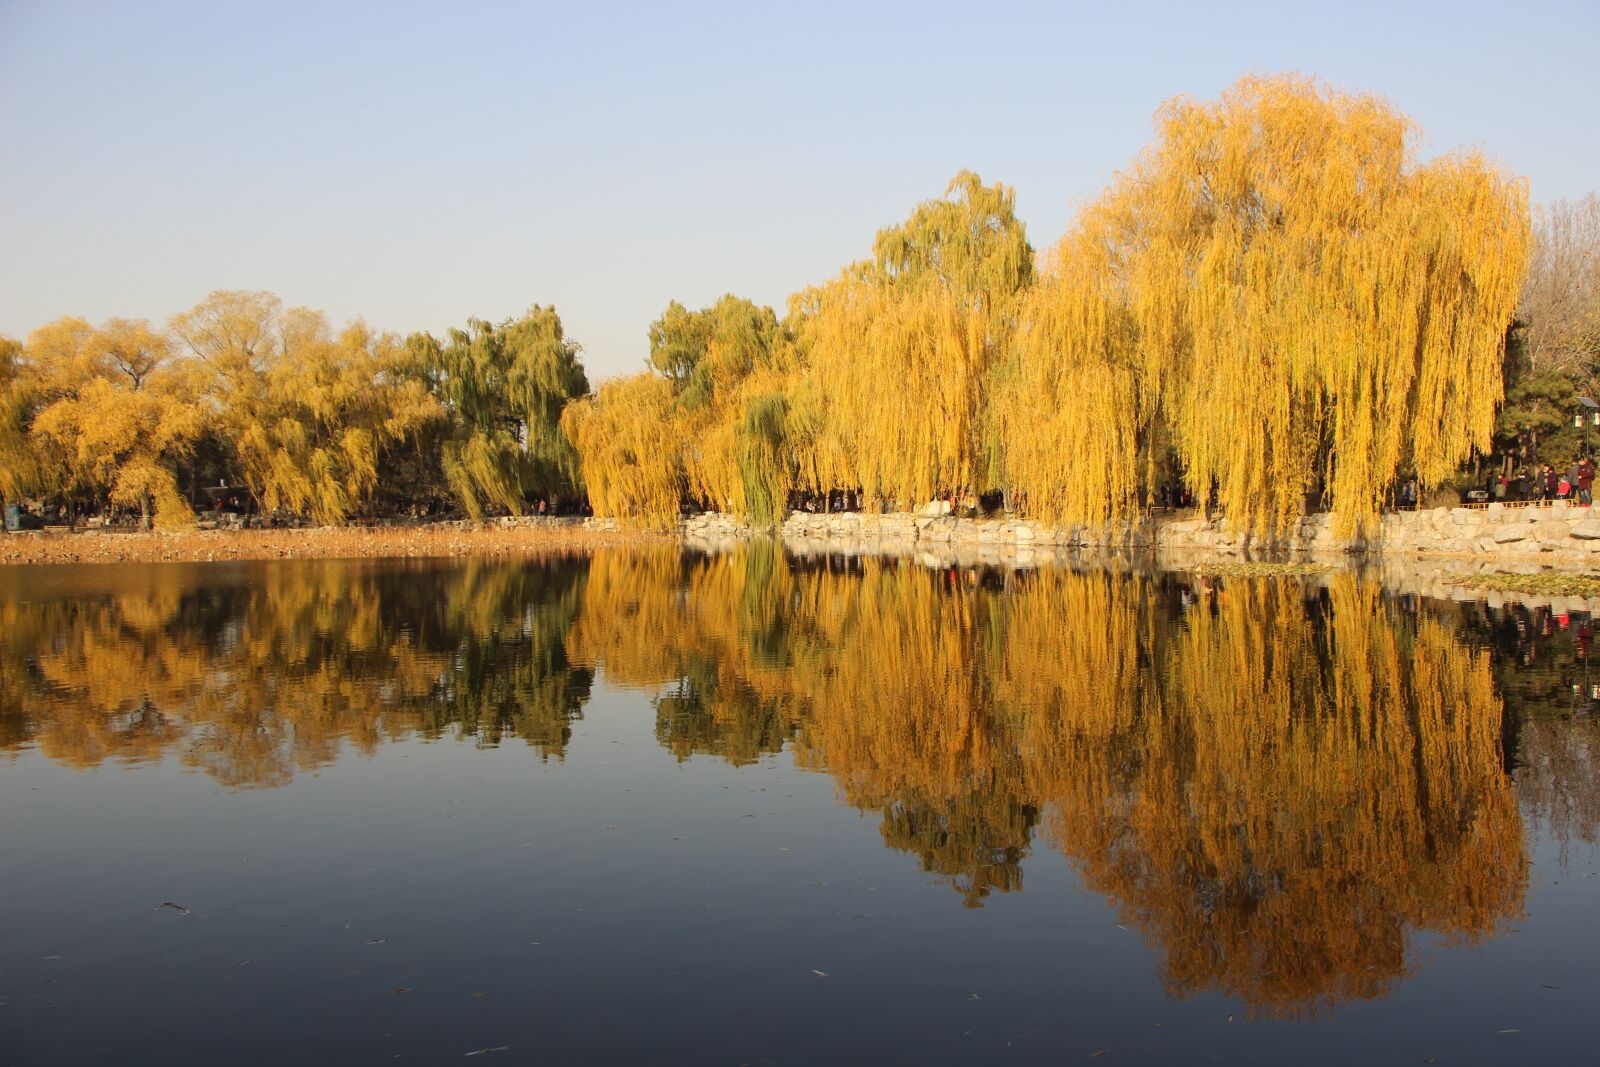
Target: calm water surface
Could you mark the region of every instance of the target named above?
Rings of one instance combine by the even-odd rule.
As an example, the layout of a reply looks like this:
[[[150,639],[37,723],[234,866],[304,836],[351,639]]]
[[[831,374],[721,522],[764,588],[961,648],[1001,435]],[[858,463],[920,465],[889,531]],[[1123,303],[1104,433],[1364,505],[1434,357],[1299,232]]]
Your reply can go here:
[[[1589,619],[1388,596],[1350,576],[1201,583],[1177,574],[937,571],[893,562],[794,559],[762,544],[719,558],[640,550],[545,562],[317,562],[0,570],[0,1064],[394,1062],[703,1063],[961,1062],[1592,1063],[1600,972],[1600,738],[1588,665]]]

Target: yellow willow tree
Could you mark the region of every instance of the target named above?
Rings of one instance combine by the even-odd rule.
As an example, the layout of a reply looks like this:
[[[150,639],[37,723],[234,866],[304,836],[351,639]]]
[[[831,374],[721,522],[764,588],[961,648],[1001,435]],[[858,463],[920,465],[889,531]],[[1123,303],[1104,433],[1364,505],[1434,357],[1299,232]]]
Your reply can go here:
[[[675,301],[650,328],[650,363],[673,384],[676,422],[688,492],[703,503],[762,523],[780,521],[794,480],[787,442],[789,401],[785,394],[786,376],[793,363],[793,343],[772,310],[728,293],[711,306],[691,312]]]
[[[264,481],[259,470],[253,471],[239,447],[250,435],[250,429],[273,419],[266,381],[270,365],[282,352],[283,307],[280,299],[269,292],[215,290],[189,311],[173,316],[168,323],[170,331],[194,358],[197,389],[205,398],[220,441],[230,460],[229,466],[237,473],[259,506],[263,501]]]
[[[1151,455],[1152,413],[1159,398],[1159,367],[1146,368],[1131,312],[1120,299],[1113,274],[1105,268],[1094,240],[1066,240],[1048,256],[1041,278],[1028,294],[1013,356],[997,377],[995,416],[1004,445],[1002,484],[1025,491],[1019,501],[1029,514],[1043,518],[1098,525],[1127,516],[1136,506],[1143,457],[1147,473]]]
[[[115,320],[85,336],[76,351],[51,351],[61,335],[48,332],[41,340],[40,365],[56,396],[34,416],[29,437],[41,450],[52,450],[66,465],[60,480],[72,489],[105,494],[111,503],[139,509],[142,525],[172,528],[193,524],[193,512],[177,486],[175,461],[188,453],[205,427],[204,415],[181,368],[170,367],[171,341],[146,323]]]
[[[1303,510],[1308,494],[1321,494],[1347,534],[1372,519],[1395,476],[1414,470],[1424,485],[1437,484],[1488,440],[1500,396],[1504,339],[1527,264],[1529,233],[1525,188],[1475,153],[1416,162],[1414,125],[1377,97],[1340,93],[1303,77],[1244,78],[1213,103],[1173,100],[1159,113],[1157,140],[1084,216],[1058,247],[1020,349],[1017,391],[1003,407],[1016,480],[1061,519],[1096,519],[1108,509],[1084,506],[1098,495],[1116,516],[1136,510],[1127,449],[1149,448],[1169,433],[1177,461],[1197,496],[1215,491],[1233,526],[1265,532],[1281,531]],[[1097,381],[1117,397],[1134,429],[1103,433],[1080,462],[1072,439],[1050,445],[1060,419],[1025,419],[1030,403],[1044,410]],[[1063,476],[1078,483],[1067,491],[1049,484]]]
[[[57,500],[74,487],[74,474],[67,448],[55,437],[30,432],[40,410],[62,399],[75,399],[84,386],[107,371],[95,352],[94,327],[82,317],[68,316],[31,330],[25,343],[13,355],[4,402],[3,442],[0,446],[0,459],[6,491],[12,497],[33,496]]]
[[[917,503],[944,491],[985,487],[995,481],[995,448],[988,415],[990,378],[1013,330],[1020,296],[1033,279],[1033,252],[1014,210],[1014,193],[1003,185],[984,186],[977,175],[964,171],[951,182],[945,197],[920,204],[905,223],[878,232],[872,260],[851,265],[831,282],[796,295],[789,316],[807,371],[797,387],[795,420],[800,484],[818,491],[858,485],[872,504],[882,497]]]
[[[195,406],[192,369],[175,361],[172,337],[142,320],[111,319],[97,329],[81,317],[68,316],[32,331],[25,346],[8,345],[0,372],[0,495],[58,497],[65,493],[109,494],[113,503],[139,507],[143,516],[167,523],[188,521],[189,507],[178,492],[174,466],[179,457],[187,455],[204,428],[201,408]]]
[[[190,311],[172,319],[172,328],[197,358],[198,375],[238,474],[262,508],[303,516],[321,523],[338,523],[371,499],[384,450],[412,436],[441,412],[422,382],[403,372],[410,361],[400,340],[355,322],[335,336],[322,312],[301,308],[284,309],[271,293],[217,291]]]
[[[251,391],[264,371],[266,363],[281,343],[282,301],[273,294],[266,292],[215,290],[189,311],[173,316],[168,326],[182,343],[237,395]]]
[[[683,489],[680,443],[674,430],[672,383],[647,371],[631,377],[604,382],[596,395],[572,401],[564,410],[559,425],[577,453],[579,471],[595,515],[663,528],[675,521]]]
[[[378,465],[385,448],[411,437],[441,412],[420,381],[396,373],[406,353],[396,335],[376,333],[358,321],[333,337],[320,312],[294,313],[281,353],[268,361],[253,411],[239,412],[234,443],[242,469],[265,508],[306,516],[325,525],[340,522],[368,501],[378,480]]]
[[[14,339],[0,336],[0,505],[15,503],[25,494],[38,488],[43,475],[38,451],[29,444],[28,429],[32,416],[35,393],[23,356],[24,346]]]

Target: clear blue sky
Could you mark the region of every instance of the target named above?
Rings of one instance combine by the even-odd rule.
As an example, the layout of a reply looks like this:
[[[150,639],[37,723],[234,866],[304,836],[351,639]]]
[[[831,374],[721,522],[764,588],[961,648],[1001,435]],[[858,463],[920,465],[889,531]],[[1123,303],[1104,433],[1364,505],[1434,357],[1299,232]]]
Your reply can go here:
[[[337,2],[0,2],[0,331],[16,336],[63,314],[165,318],[216,288],[266,289],[342,321],[359,315],[381,328],[440,330],[473,315],[500,320],[535,302],[556,305],[595,378],[638,369],[646,355],[646,328],[671,298],[697,307],[730,290],[773,305],[867,252],[875,229],[899,219],[964,166],[1013,186],[1035,246],[1052,244],[1074,213],[1150,136],[1152,111],[1176,93],[1211,98],[1244,72],[1300,71],[1347,89],[1380,92],[1423,126],[1426,152],[1476,144],[1530,180],[1535,201],[1576,196],[1600,187],[1600,3],[1583,3],[948,4],[569,4]]]

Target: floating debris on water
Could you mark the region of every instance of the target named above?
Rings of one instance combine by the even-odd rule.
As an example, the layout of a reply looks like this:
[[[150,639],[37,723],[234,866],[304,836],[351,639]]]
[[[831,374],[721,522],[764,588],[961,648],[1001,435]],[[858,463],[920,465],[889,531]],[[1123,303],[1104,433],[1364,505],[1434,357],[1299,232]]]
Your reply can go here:
[[[1600,575],[1580,573],[1543,572],[1536,574],[1522,574],[1502,573],[1483,575],[1463,576],[1451,579],[1451,584],[1477,590],[1557,596],[1600,597]]]
[[[1329,573],[1333,568],[1329,564],[1310,562],[1264,562],[1243,561],[1237,562],[1204,564],[1194,567],[1191,572],[1200,577],[1235,577],[1240,578],[1294,576],[1311,576]]]

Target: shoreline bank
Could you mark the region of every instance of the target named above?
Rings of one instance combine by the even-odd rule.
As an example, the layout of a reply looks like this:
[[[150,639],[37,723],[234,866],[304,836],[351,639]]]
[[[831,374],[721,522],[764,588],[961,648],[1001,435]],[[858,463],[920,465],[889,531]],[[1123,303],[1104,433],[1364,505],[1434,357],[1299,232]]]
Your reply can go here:
[[[1557,504],[1542,506],[1496,505],[1386,514],[1365,539],[1339,539],[1327,514],[1304,517],[1283,539],[1268,540],[1230,532],[1221,521],[1189,512],[1165,513],[1103,527],[1053,527],[1023,519],[854,513],[792,513],[780,526],[756,526],[714,511],[687,517],[672,532],[628,528],[614,519],[567,517],[500,518],[479,526],[464,522],[277,529],[195,529],[173,532],[53,530],[0,535],[0,565],[180,561],[502,555],[674,541],[701,550],[718,551],[752,538],[774,536],[797,556],[837,554],[919,557],[942,564],[1031,564],[1059,557],[1091,558],[1105,554],[1152,554],[1185,569],[1204,563],[1313,561],[1343,568],[1384,569],[1437,561],[1460,573],[1600,572],[1600,520],[1592,508]]]
[[[1588,508],[1559,519],[1551,508],[1543,518],[1522,521],[1535,531],[1517,541],[1496,541],[1491,530],[1510,523],[1479,509],[1475,548],[1438,549],[1423,546],[1462,543],[1459,536],[1355,546],[1316,538],[1317,547],[1289,548],[1236,539],[1193,517],[1163,516],[1113,530],[1045,530],[1020,520],[930,518],[906,515],[796,514],[780,527],[754,527],[715,513],[690,517],[673,532],[630,530],[610,519],[534,517],[495,520],[481,527],[462,523],[265,530],[190,530],[177,533],[85,530],[0,534],[0,567],[130,563],[404,558],[529,557],[584,552],[611,547],[676,544],[711,555],[731,551],[754,538],[775,536],[790,554],[802,558],[888,557],[929,568],[997,567],[1006,571],[1058,566],[1076,570],[1199,572],[1261,561],[1311,563],[1327,575],[1352,572],[1374,579],[1392,592],[1446,600],[1528,604],[1600,614],[1600,598],[1476,587],[1481,578],[1497,575],[1593,575],[1600,572],[1600,539],[1573,538],[1570,526],[1590,521]],[[1424,512],[1389,517],[1404,527],[1455,525],[1455,515]]]
[[[908,514],[794,513],[772,531],[792,546],[826,552],[841,544],[897,555],[945,548],[981,554],[1097,549],[1193,553],[1220,561],[1360,560],[1369,563],[1393,559],[1451,559],[1592,569],[1600,566],[1600,519],[1594,509],[1555,502],[1545,505],[1492,504],[1475,508],[1461,507],[1386,513],[1364,537],[1342,538],[1336,533],[1331,514],[1305,515],[1280,539],[1231,532],[1221,518],[1208,519],[1194,511],[1168,512],[1104,526],[1055,526],[1017,518],[962,518]],[[680,533],[688,542],[718,543],[768,533],[725,514],[704,513],[680,523]]]
[[[574,522],[560,523],[547,522],[535,527],[495,523],[479,527],[450,523],[421,526],[338,527],[268,530],[189,530],[174,532],[97,531],[44,531],[0,535],[0,566],[355,558],[499,557],[580,551],[609,546],[664,542],[670,535],[617,529],[615,524]]]

